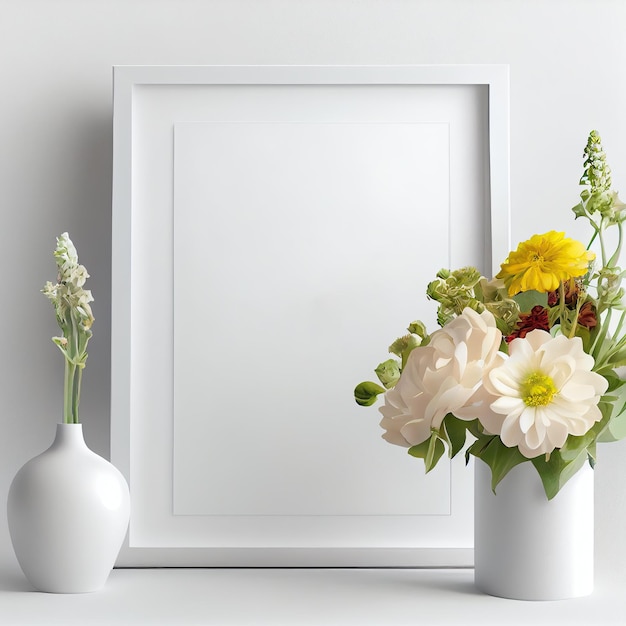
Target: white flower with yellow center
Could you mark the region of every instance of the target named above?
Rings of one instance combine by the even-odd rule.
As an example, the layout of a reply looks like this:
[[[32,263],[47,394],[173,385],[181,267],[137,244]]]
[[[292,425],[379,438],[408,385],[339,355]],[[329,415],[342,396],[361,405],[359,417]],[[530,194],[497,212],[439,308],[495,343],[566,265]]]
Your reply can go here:
[[[591,371],[595,360],[584,352],[580,337],[569,338],[561,335],[554,337],[544,330],[533,330],[523,338],[516,338],[509,344],[509,358],[501,365],[491,370],[485,378],[485,389],[498,398],[490,404],[491,412],[477,415],[484,427],[492,434],[498,435],[507,447],[517,447],[526,458],[533,458],[563,446],[569,434],[584,435],[602,416],[597,404],[609,385],[603,376]]]
[[[502,336],[496,325],[494,316],[488,311],[482,313],[466,308],[462,314],[431,335],[429,345],[413,349],[397,384],[385,394],[385,404],[379,409],[383,416],[380,425],[386,430],[382,437],[390,443],[407,447],[421,443],[430,437],[433,429],[439,429],[445,416],[450,412],[462,419],[476,419],[480,406],[485,413],[489,411],[484,399],[483,380],[484,372],[504,360],[504,356],[499,350]]]

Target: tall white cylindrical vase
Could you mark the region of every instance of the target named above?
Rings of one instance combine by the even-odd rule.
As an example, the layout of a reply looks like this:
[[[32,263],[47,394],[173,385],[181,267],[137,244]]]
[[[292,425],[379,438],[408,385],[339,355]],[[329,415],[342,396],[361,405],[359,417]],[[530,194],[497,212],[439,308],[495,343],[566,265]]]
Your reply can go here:
[[[475,585],[482,591],[491,595],[520,600],[555,600],[585,596],[592,593],[594,577],[594,471],[587,462],[564,486],[552,500],[547,499],[539,476],[532,463],[523,463],[513,468],[496,488],[496,496],[491,489],[491,470],[482,460],[475,460]]]
[[[122,474],[110,463],[90,450],[85,443],[81,424],[58,424],[54,442],[45,452],[27,462],[17,473],[10,487],[7,506],[10,535],[18,561],[24,573],[34,587],[41,591],[61,593],[78,593],[96,591],[103,587],[113,567],[128,527],[130,503],[128,486]]]

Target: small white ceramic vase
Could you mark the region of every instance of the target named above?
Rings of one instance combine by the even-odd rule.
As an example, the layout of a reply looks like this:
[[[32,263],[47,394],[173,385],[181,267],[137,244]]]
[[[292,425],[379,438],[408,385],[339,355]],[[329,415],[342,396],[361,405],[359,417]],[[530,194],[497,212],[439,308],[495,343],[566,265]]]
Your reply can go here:
[[[122,474],[110,463],[90,450],[85,443],[81,424],[58,424],[55,439],[50,448],[25,464],[17,473],[10,487],[7,508],[10,535],[18,561],[24,573],[33,586],[40,591],[59,593],[79,593],[97,591],[103,587],[113,567],[128,528],[130,503],[128,486]]]
[[[587,462],[564,486],[552,500],[547,499],[539,476],[532,463],[523,463],[513,468],[497,487],[495,496],[491,488],[491,471],[483,461],[476,459],[475,466],[475,585],[482,591],[491,595],[520,600],[557,600],[584,596],[592,594],[594,579],[594,478],[592,469]]]

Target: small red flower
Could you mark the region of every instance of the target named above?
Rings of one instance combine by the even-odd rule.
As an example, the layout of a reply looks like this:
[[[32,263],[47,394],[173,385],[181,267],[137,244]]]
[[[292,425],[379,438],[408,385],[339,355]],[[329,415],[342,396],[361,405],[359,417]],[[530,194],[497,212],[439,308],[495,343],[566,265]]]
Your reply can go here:
[[[515,328],[505,339],[508,344],[515,338],[523,338],[530,332],[535,329],[539,329],[549,331],[550,329],[547,309],[539,305],[535,305],[528,314],[521,314]]]
[[[559,301],[559,295],[558,291],[552,291],[548,293],[548,301],[547,299],[548,306],[552,307],[557,305]]]
[[[580,282],[572,278],[564,283],[564,287],[565,303],[568,308],[575,306],[580,290]],[[548,306],[552,307],[555,306],[559,303],[559,290],[548,292]]]
[[[592,303],[588,301],[584,303],[579,312],[578,319],[578,324],[589,329],[596,327],[598,323],[597,317],[596,310]]]

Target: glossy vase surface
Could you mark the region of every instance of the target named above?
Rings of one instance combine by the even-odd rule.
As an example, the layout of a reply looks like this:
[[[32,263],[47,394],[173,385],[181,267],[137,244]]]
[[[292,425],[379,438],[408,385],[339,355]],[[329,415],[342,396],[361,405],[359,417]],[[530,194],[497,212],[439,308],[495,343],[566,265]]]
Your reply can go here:
[[[26,463],[16,474],[9,491],[7,510],[11,539],[19,563],[24,573],[33,586],[40,591],[60,593],[79,593],[97,591],[103,587],[114,565],[128,527],[130,503],[128,487],[123,475],[110,463],[90,450],[84,442],[82,424],[58,424],[54,442],[46,451]]]
[[[594,471],[587,463],[566,483],[552,500],[547,499],[539,475],[531,463],[523,463],[513,468],[496,488],[496,496],[491,489],[491,471],[483,461],[476,459],[475,466],[475,582],[478,589],[490,595],[522,600],[556,600],[585,596],[592,593],[594,581]]]

